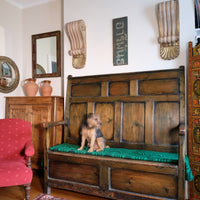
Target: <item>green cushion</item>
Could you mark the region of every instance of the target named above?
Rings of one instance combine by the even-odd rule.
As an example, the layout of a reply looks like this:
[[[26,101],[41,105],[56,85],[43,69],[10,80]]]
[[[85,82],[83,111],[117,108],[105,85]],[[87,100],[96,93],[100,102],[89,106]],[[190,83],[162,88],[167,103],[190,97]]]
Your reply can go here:
[[[70,144],[66,143],[62,143],[64,144],[57,145],[50,148],[51,151],[55,151],[72,153],[81,154],[86,154],[98,156],[106,156],[118,158],[124,158],[138,160],[142,160],[159,162],[172,163],[177,163],[178,161],[178,154],[176,153],[171,153],[161,152],[142,150],[129,149],[121,148],[107,148],[102,151],[98,152],[95,151],[91,152],[87,152],[88,148],[88,147],[85,146],[83,150],[80,151],[76,150],[80,147],[77,145]],[[186,154],[185,158],[185,162],[186,180],[191,181],[193,180],[193,175],[190,166],[188,158]]]

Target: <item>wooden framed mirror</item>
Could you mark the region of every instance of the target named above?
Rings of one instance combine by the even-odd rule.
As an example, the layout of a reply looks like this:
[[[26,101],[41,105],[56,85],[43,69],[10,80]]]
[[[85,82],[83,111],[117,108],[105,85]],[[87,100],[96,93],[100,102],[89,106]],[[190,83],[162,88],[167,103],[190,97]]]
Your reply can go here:
[[[17,66],[13,60],[8,57],[4,56],[0,56],[0,92],[4,93],[8,93],[13,91],[14,90],[15,90],[19,83],[19,71]]]
[[[61,76],[61,42],[60,31],[53,31],[55,32],[50,32],[33,35],[32,36],[32,77],[35,78],[53,77],[57,77]]]

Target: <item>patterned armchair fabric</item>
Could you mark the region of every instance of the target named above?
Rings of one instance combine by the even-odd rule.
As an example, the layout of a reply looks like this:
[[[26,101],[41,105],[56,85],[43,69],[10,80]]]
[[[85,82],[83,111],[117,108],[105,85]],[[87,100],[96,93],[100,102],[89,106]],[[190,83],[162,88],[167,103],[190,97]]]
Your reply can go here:
[[[0,119],[0,178],[0,187],[12,186],[17,185],[25,185],[27,189],[30,188],[30,182],[31,184],[33,174],[31,168],[27,164],[30,157],[34,155],[34,150],[33,145],[31,139],[31,123],[20,119]],[[29,199],[29,191],[26,191],[26,199]]]

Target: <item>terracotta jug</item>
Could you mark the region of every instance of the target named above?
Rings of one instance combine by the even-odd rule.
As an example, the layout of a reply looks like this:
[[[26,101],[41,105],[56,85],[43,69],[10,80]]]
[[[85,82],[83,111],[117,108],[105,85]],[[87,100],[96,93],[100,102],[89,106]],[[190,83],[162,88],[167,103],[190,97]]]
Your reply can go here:
[[[51,81],[47,80],[45,80],[40,83],[41,92],[42,96],[51,96],[52,90],[52,86],[50,85]]]
[[[27,96],[35,96],[38,90],[38,85],[35,83],[36,79],[34,78],[28,78],[30,79],[25,79],[22,84],[25,90]]]
[[[6,87],[7,83],[7,82],[6,78],[0,78],[0,86],[5,87]]]

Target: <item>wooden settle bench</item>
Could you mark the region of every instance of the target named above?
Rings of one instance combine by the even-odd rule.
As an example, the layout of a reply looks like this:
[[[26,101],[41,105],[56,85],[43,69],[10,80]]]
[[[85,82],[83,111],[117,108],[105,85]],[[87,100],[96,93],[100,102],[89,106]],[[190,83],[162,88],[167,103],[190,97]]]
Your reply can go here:
[[[91,195],[99,196],[111,199],[123,200],[162,199],[177,199],[181,200],[185,199],[185,126],[185,87],[184,66],[177,69],[142,72],[118,74],[88,76],[82,77],[68,77],[66,104],[66,109],[65,114],[66,120],[54,123],[44,123],[43,126],[46,130],[46,140],[44,152],[44,174],[45,192],[50,193],[50,187],[70,190]],[[95,112],[99,114],[103,124],[101,129],[103,134],[106,139],[106,144],[111,147],[105,151],[116,150],[121,155],[119,157],[103,156],[94,153],[87,153],[87,150],[81,153],[75,151],[80,145],[80,127],[86,114]],[[151,155],[152,151],[160,152],[175,153],[176,161],[162,162],[156,158],[154,159],[161,162],[150,161],[148,153],[144,160],[136,160],[128,158],[123,158],[123,148],[142,151],[145,150]],[[65,129],[63,142],[64,148],[69,149],[64,145],[71,144],[69,152],[64,152],[62,147],[56,150],[50,146],[50,137],[52,127],[60,125],[64,125]],[[161,153],[157,153],[158,157],[162,157]]]

